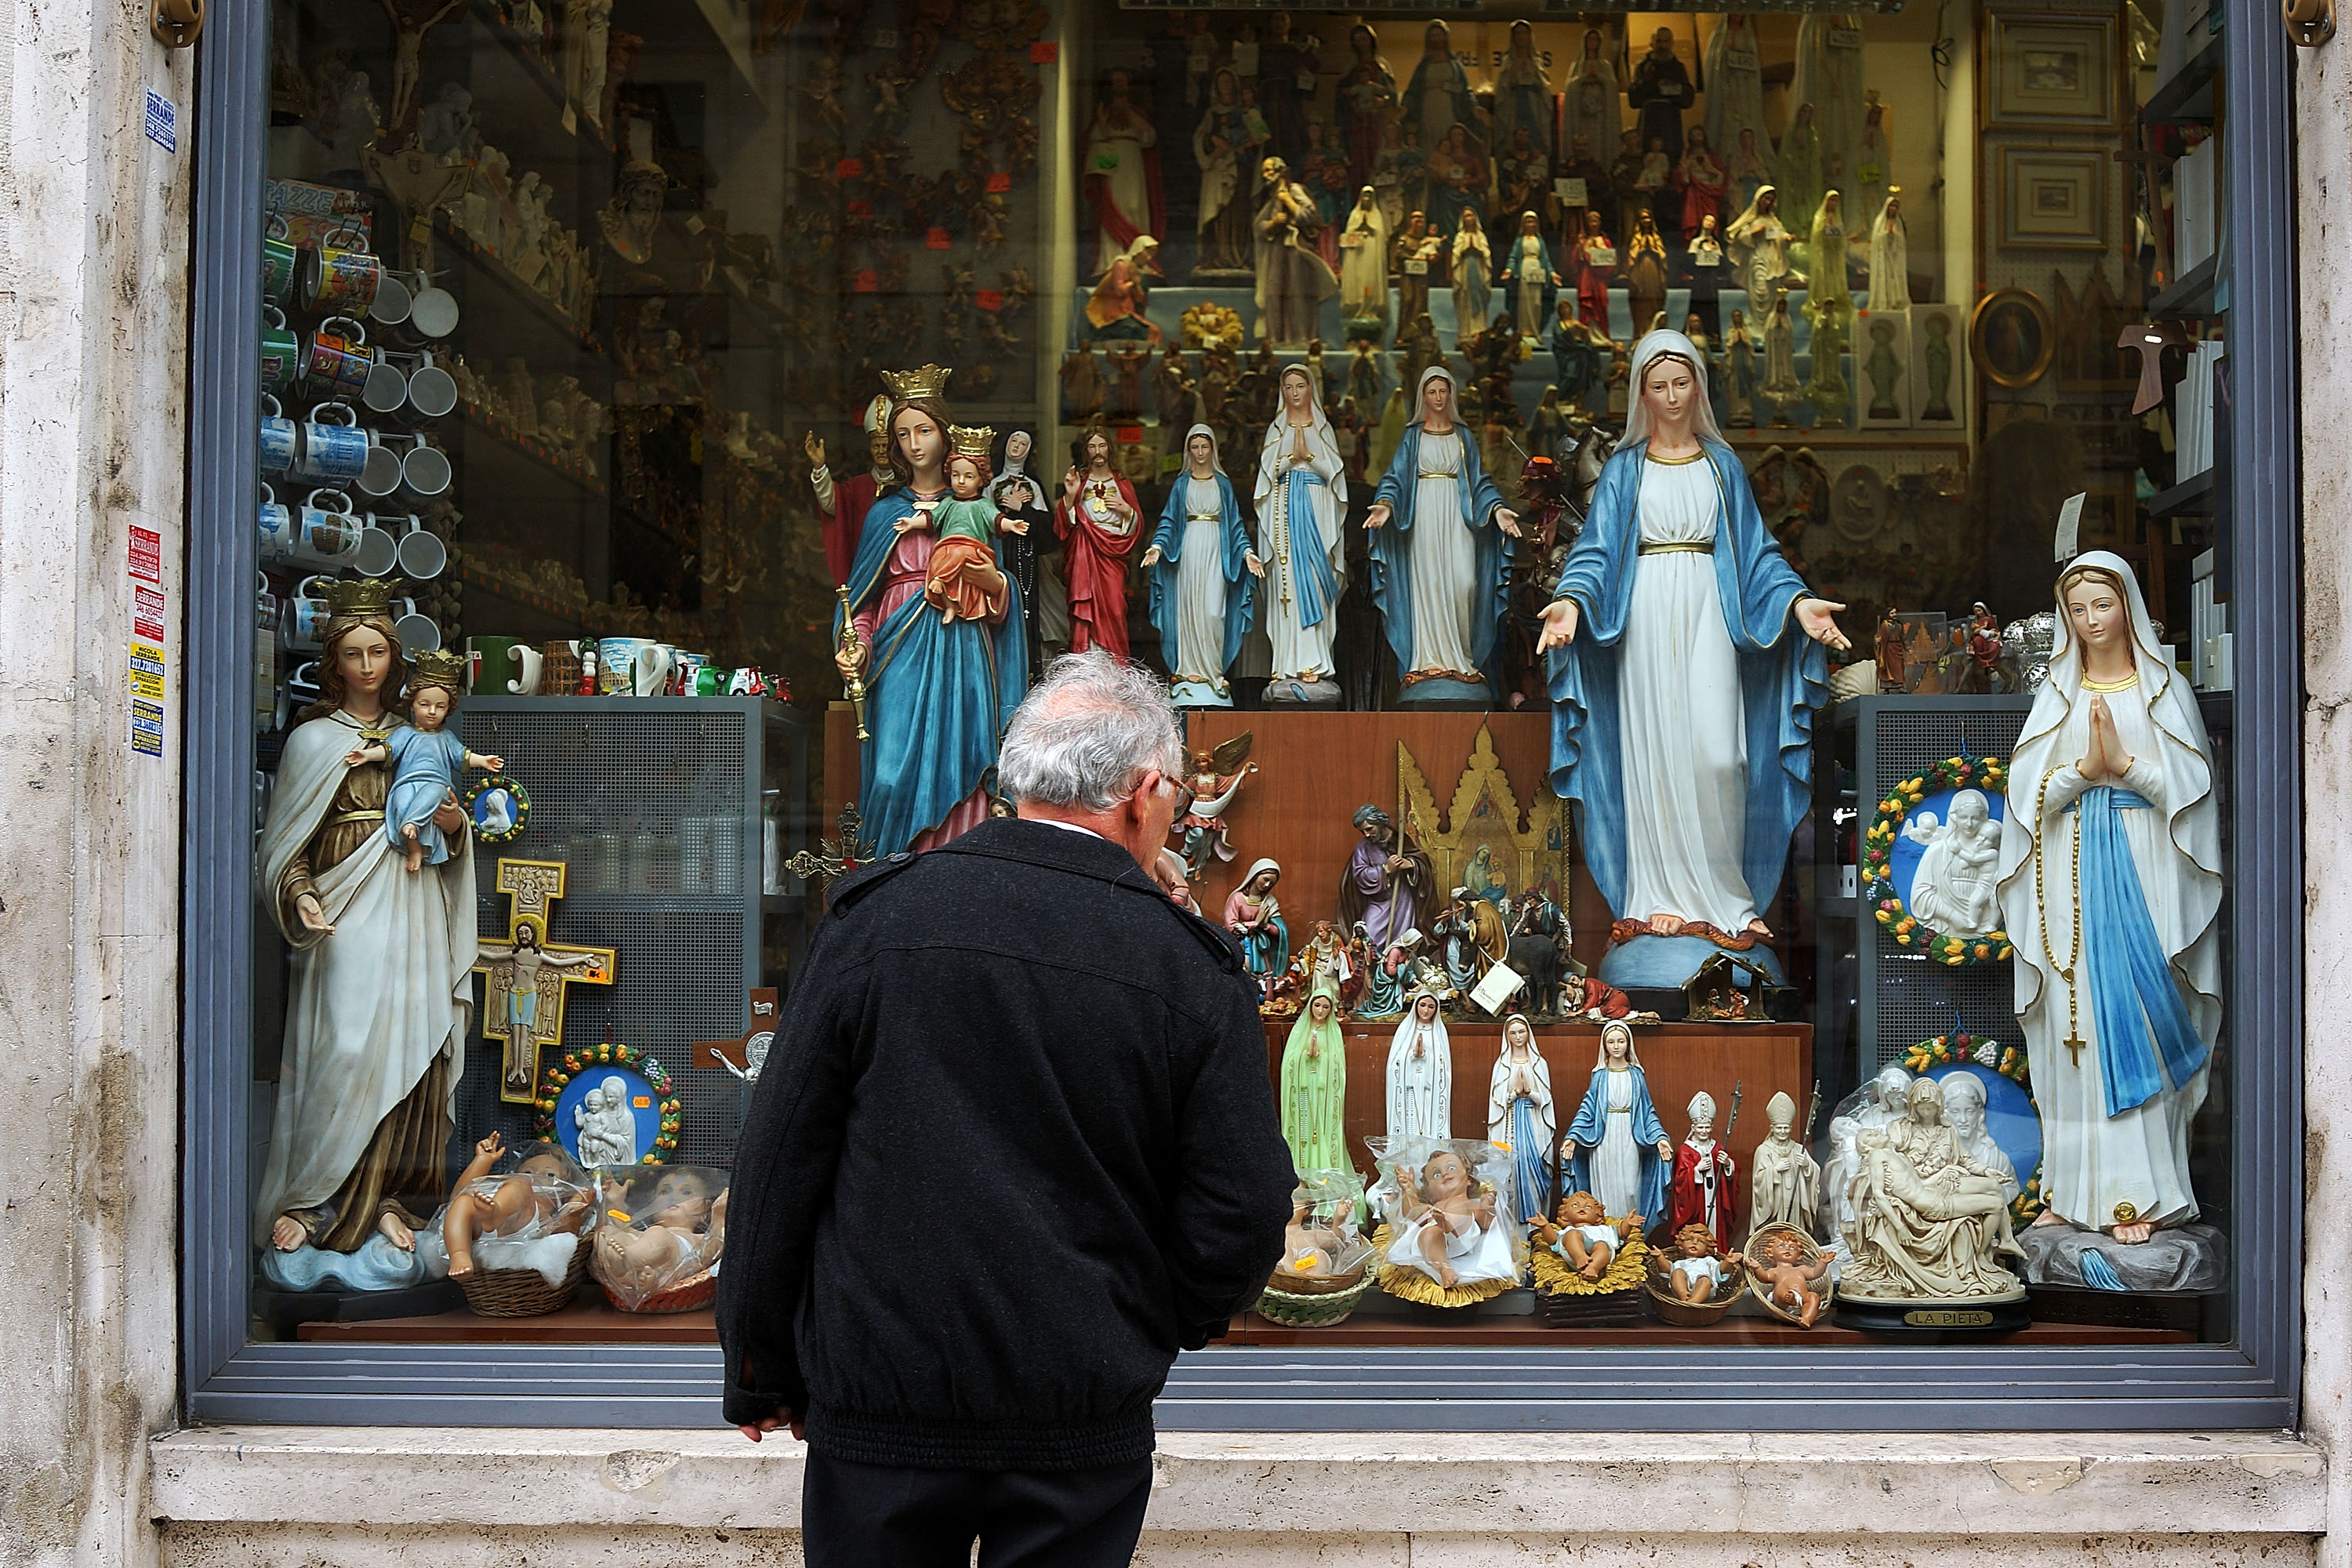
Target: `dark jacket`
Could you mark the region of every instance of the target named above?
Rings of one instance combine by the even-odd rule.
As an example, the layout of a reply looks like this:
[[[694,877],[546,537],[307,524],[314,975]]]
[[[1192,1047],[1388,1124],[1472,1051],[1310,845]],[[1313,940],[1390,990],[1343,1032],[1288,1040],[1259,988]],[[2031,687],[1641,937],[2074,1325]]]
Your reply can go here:
[[[839,1460],[912,1468],[1049,1470],[1133,1462],[1153,1450],[1152,1403],[1178,1351],[1202,1345],[1255,1297],[1279,1257],[1295,1179],[1278,1126],[1255,996],[1224,933],[1172,906],[1121,847],[1041,823],[993,819],[942,848],[837,882],[750,1103],[739,1144],[717,1308],[730,1423],[798,1411],[813,1449]]]

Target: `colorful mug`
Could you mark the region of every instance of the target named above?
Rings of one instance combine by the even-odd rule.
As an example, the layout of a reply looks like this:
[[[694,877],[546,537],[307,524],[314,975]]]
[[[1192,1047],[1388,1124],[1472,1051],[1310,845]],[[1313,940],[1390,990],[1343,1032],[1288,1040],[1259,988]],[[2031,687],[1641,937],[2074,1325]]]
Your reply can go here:
[[[299,249],[288,237],[288,226],[282,217],[273,216],[268,223],[262,248],[262,295],[265,300],[279,304],[287,302],[293,292],[299,255]]]
[[[306,382],[322,395],[341,399],[359,397],[378,361],[378,355],[367,348],[365,330],[356,320],[341,316],[325,318],[312,333],[302,360]]]
[[[639,637],[605,637],[598,640],[595,649],[598,675],[598,693],[604,696],[628,696],[635,694],[635,674],[638,658],[653,645],[650,639]]]
[[[292,472],[300,478],[324,483],[340,483],[359,479],[365,470],[373,441],[372,433],[358,426],[356,414],[346,403],[326,403],[313,410],[310,419],[299,426],[299,444]]]
[[[529,645],[510,637],[488,637],[465,639],[469,693],[499,695],[531,695],[539,689],[543,663],[541,653]]]
[[[276,398],[265,395],[261,400],[264,412],[259,423],[259,468],[266,473],[286,474],[293,468],[299,453],[299,437],[295,421],[284,416]]]
[[[273,491],[265,484],[259,514],[261,558],[265,561],[337,572],[352,565],[360,551],[360,526],[352,514],[350,499],[341,491],[324,489],[313,490],[299,508],[277,503]]]
[[[283,390],[295,375],[301,360],[301,345],[299,337],[288,326],[284,313],[273,303],[265,302],[261,308],[264,321],[259,358],[261,384],[266,392],[274,393]]]
[[[300,282],[301,300],[306,309],[325,315],[357,317],[366,313],[374,300],[383,270],[382,260],[369,250],[364,232],[348,227],[336,232],[317,250],[304,254]]]

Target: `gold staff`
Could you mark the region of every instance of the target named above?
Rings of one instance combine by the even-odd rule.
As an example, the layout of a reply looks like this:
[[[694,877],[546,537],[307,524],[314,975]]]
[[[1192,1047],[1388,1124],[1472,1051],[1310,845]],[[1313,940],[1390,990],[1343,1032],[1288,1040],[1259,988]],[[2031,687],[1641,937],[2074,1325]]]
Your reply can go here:
[[[856,630],[849,602],[849,588],[845,584],[836,591],[842,613],[836,642],[837,652],[844,656],[863,656],[866,645]],[[861,743],[871,740],[866,721],[866,687],[860,674],[845,674],[846,696],[852,704],[856,722],[856,737]],[[856,660],[862,668],[862,658]]]

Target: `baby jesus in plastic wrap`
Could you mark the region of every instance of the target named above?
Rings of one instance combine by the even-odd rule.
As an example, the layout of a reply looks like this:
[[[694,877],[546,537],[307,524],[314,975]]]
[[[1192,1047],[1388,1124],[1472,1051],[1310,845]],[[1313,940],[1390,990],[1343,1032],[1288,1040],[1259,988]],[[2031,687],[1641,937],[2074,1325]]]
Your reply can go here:
[[[1390,1248],[1389,1261],[1416,1267],[1450,1289],[1461,1282],[1454,1264],[1475,1253],[1496,1220],[1496,1204],[1492,1192],[1479,1193],[1465,1163],[1454,1151],[1442,1149],[1429,1155],[1419,1173],[1407,1166],[1398,1171],[1404,1228]]]
[[[1781,1228],[1751,1244],[1747,1264],[1753,1278],[1766,1285],[1770,1303],[1795,1315],[1802,1327],[1812,1327],[1825,1300],[1813,1284],[1826,1272],[1832,1259],[1824,1251],[1808,1266],[1805,1258],[1810,1249],[1796,1231]]]
[[[1741,1257],[1737,1251],[1717,1258],[1714,1234],[1704,1223],[1695,1222],[1685,1226],[1674,1237],[1678,1256],[1666,1271],[1669,1289],[1676,1300],[1700,1305],[1711,1300],[1724,1283],[1724,1267],[1741,1264]]]
[[[728,1194],[722,1190],[714,1198],[709,1176],[689,1166],[663,1171],[645,1213],[628,1225],[603,1225],[596,1233],[594,1259],[596,1279],[623,1296],[627,1306],[707,1270],[719,1258],[722,1248]]]
[[[1362,1248],[1349,1233],[1353,1228],[1344,1221],[1325,1224],[1312,1218],[1312,1205],[1302,1194],[1297,1199],[1286,1230],[1285,1250],[1279,1271],[1303,1277],[1328,1277],[1339,1271],[1339,1259],[1354,1251],[1360,1263]]]
[[[459,1174],[441,1220],[442,1238],[448,1258],[448,1278],[462,1280],[475,1272],[474,1246],[479,1238],[520,1243],[558,1234],[578,1235],[588,1215],[590,1191],[560,1152],[542,1152],[523,1160],[514,1172],[501,1178],[489,1173],[505,1149],[502,1135],[494,1131],[477,1143],[474,1157]],[[406,1251],[414,1247],[415,1237],[388,1214],[381,1223],[388,1238]]]
[[[1570,1193],[1559,1205],[1557,1225],[1539,1217],[1530,1222],[1536,1243],[1554,1248],[1584,1280],[1598,1281],[1610,1267],[1625,1236],[1639,1233],[1644,1222],[1641,1215],[1629,1215],[1612,1223],[1607,1220],[1602,1204],[1591,1193]]]

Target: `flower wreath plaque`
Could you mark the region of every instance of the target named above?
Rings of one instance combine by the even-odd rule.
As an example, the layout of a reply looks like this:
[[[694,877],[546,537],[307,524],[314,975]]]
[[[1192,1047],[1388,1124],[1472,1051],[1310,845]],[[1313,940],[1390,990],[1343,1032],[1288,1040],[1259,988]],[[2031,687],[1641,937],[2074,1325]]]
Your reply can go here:
[[[567,1093],[576,1079],[600,1081],[606,1076],[619,1076],[629,1091],[642,1088],[658,1115],[653,1138],[641,1141],[637,1164],[661,1164],[674,1157],[678,1151],[683,1112],[669,1075],[650,1054],[627,1045],[607,1042],[570,1050],[544,1068],[536,1100],[536,1137],[573,1150],[572,1141],[562,1138],[559,1110],[567,1108],[580,1097]]]
[[[1955,756],[1896,784],[1880,803],[1864,840],[1861,861],[1865,894],[1877,921],[1897,946],[1921,953],[1933,962],[1953,966],[2007,960],[2014,952],[2007,932],[2000,928],[1997,903],[1989,911],[1988,929],[1973,934],[1939,930],[1914,909],[1919,874],[1940,841],[1953,834],[1954,803],[1969,795],[1983,802],[1985,812],[1979,830],[1995,858],[2009,777],[2006,759]]]

